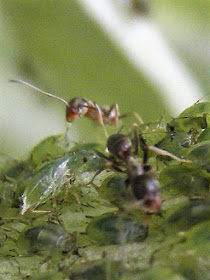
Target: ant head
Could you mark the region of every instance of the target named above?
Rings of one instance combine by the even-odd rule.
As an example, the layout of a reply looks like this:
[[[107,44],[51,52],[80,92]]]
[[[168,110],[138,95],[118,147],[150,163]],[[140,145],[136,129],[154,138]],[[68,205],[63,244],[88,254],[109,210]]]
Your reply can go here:
[[[144,205],[145,205],[150,213],[158,212],[157,211],[161,205],[159,196],[158,191],[158,184],[157,182],[152,175],[148,174],[145,174],[137,176],[132,180],[131,185],[131,187],[134,195],[137,200],[142,200]]]
[[[76,97],[69,101],[68,106],[66,108],[66,118],[67,122],[73,122],[76,117],[85,115],[87,113],[88,109],[88,101],[85,99],[83,99]]]
[[[123,159],[130,154],[130,152],[132,145],[131,141],[124,135],[122,134],[112,134],[107,140],[107,147],[109,152],[113,155],[120,159]]]

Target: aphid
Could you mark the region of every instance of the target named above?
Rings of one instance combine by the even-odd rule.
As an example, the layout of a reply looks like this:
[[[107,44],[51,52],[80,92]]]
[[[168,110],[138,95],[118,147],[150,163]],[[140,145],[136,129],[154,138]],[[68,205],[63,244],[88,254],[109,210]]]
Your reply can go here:
[[[50,93],[44,91],[34,86],[27,82],[20,80],[13,79],[15,80],[10,80],[10,82],[14,82],[22,84],[27,86],[47,96],[58,100],[62,102],[66,105],[66,121],[71,123],[72,122],[78,117],[84,116],[90,119],[99,123],[102,127],[104,131],[106,138],[108,138],[108,134],[105,125],[115,125],[119,122],[119,118],[125,117],[130,115],[132,114],[128,113],[124,115],[120,115],[119,111],[118,104],[113,104],[111,107],[107,106],[103,106],[100,108],[96,103],[89,100],[85,98],[74,97],[68,102],[62,98],[54,95]],[[137,113],[132,113],[135,117],[138,123],[141,125],[142,121],[140,117]]]
[[[135,221],[127,216],[117,214],[109,213],[103,215],[99,217],[94,218],[86,228],[86,232],[91,239],[96,243],[102,245],[122,244],[136,242],[143,241],[147,238],[148,234],[148,227],[146,224],[142,224]]]
[[[21,198],[22,202],[21,211],[21,215],[28,211],[38,212],[48,212],[50,211],[35,210],[38,206],[46,202],[50,199],[54,197],[59,193],[64,181],[64,179],[68,174],[69,170],[67,165],[69,161],[69,156],[63,156],[55,161],[47,164],[34,172],[33,175],[27,178],[21,183],[25,188]]]
[[[30,247],[30,251],[34,253],[37,252],[41,252],[39,251],[45,252],[48,254],[52,254],[52,251],[61,251],[62,253],[66,253],[70,252],[75,249],[75,242],[73,234],[72,236],[66,233],[64,229],[59,225],[54,223],[47,223],[40,226],[34,227],[33,227],[24,232],[22,238],[23,239],[29,242]]]

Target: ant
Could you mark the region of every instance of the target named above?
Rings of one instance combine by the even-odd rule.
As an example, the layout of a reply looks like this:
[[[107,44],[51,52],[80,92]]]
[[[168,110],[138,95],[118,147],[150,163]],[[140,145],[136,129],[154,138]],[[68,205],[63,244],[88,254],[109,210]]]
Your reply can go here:
[[[132,141],[127,137],[123,134],[118,133],[111,135],[107,140],[107,148],[109,152],[109,157],[104,156],[106,155],[100,154],[104,157],[111,163],[111,167],[117,171],[121,172],[125,171],[127,175],[126,184],[131,186],[132,193],[138,202],[143,204],[148,210],[148,213],[157,213],[159,208],[161,204],[159,196],[158,183],[151,171],[151,167],[147,165],[148,151],[153,151],[161,155],[168,156],[180,162],[189,163],[192,161],[184,159],[179,158],[165,150],[162,150],[154,146],[148,146],[145,141],[141,134],[137,135],[135,124],[133,126],[134,136],[134,140]],[[144,153],[143,158],[143,163],[139,163],[136,159],[138,152],[138,146],[140,146]],[[131,151],[134,143],[134,152]],[[123,166],[124,170],[121,170]]]
[[[100,108],[96,103],[89,100],[85,98],[74,97],[68,102],[62,98],[54,95],[50,93],[44,91],[34,86],[27,82],[17,79],[13,79],[9,81],[12,82],[19,83],[29,87],[47,96],[58,100],[62,102],[66,105],[66,121],[71,123],[78,117],[84,116],[90,119],[99,123],[102,127],[106,138],[108,138],[108,134],[105,125],[115,125],[119,122],[119,118],[126,117],[133,114],[139,124],[142,124],[143,122],[139,115],[136,113],[128,113],[120,116],[118,104],[114,104],[110,107],[105,105]]]
[[[120,171],[118,165],[120,160],[120,166],[124,164],[125,171],[127,174],[126,185],[130,185],[133,194],[137,201],[142,204],[147,208],[149,213],[156,213],[160,207],[160,201],[157,181],[152,174],[148,172],[150,170],[150,166],[146,165],[147,152],[146,148],[144,151],[145,155],[143,160],[143,164],[139,163],[135,158],[137,154],[137,138],[134,142],[135,146],[134,156],[131,150],[132,148],[132,144],[131,140],[122,134],[118,133],[110,136],[107,140],[107,148],[110,154],[110,155],[107,159],[112,162],[112,167],[118,171]]]

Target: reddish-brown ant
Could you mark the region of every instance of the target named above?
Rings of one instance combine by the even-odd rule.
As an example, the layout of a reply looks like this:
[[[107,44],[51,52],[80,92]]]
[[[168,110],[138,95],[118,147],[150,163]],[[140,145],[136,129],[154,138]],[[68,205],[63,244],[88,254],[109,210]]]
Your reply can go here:
[[[27,82],[21,80],[15,79],[11,80],[10,81],[10,82],[14,82],[22,84],[27,86],[47,96],[58,100],[62,102],[66,105],[66,121],[69,122],[73,122],[75,118],[79,117],[84,116],[94,121],[97,121],[103,128],[106,138],[108,138],[108,134],[106,130],[105,125],[115,125],[119,122],[119,118],[125,117],[131,115],[131,113],[126,114],[124,115],[120,115],[119,111],[118,104],[113,104],[111,107],[107,106],[103,106],[100,108],[96,103],[84,98],[81,98],[75,97],[68,102],[62,98],[54,95],[50,93],[44,91],[34,86]],[[143,123],[140,117],[137,113],[133,113],[136,119],[139,124]]]

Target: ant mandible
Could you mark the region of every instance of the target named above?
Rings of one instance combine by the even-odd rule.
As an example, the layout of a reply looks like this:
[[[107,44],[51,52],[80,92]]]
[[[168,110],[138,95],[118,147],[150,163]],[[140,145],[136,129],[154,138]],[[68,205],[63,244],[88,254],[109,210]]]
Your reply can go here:
[[[85,116],[93,121],[97,121],[102,127],[106,138],[108,138],[108,134],[105,125],[116,125],[120,118],[126,117],[133,114],[139,124],[142,124],[143,122],[139,115],[136,113],[128,113],[121,116],[119,112],[118,104],[113,104],[111,107],[107,106],[103,106],[100,108],[96,103],[89,100],[85,98],[74,97],[68,102],[62,98],[54,95],[50,93],[44,91],[34,86],[27,82],[17,79],[13,79],[9,81],[12,82],[19,83],[29,87],[47,96],[58,100],[62,102],[66,105],[66,121],[71,123],[78,117]]]
[[[148,151],[152,151],[164,156],[168,156],[180,162],[188,163],[192,162],[190,160],[182,159],[174,155],[167,151],[158,148],[154,146],[148,146],[145,141],[141,134],[137,134],[136,126],[134,124],[133,128],[134,136],[133,144],[131,140],[124,135],[119,133],[111,135],[107,140],[107,148],[109,152],[109,157],[107,157],[102,154],[111,164],[111,168],[121,172],[124,171],[120,168],[124,167],[127,177],[126,183],[131,186],[132,191],[134,196],[138,202],[143,204],[147,209],[149,213],[157,213],[159,208],[161,204],[159,196],[158,183],[151,171],[151,167],[147,165]],[[135,158],[138,153],[138,148],[139,144],[143,152],[143,164],[139,163]],[[134,152],[132,152],[132,147],[134,143]]]

